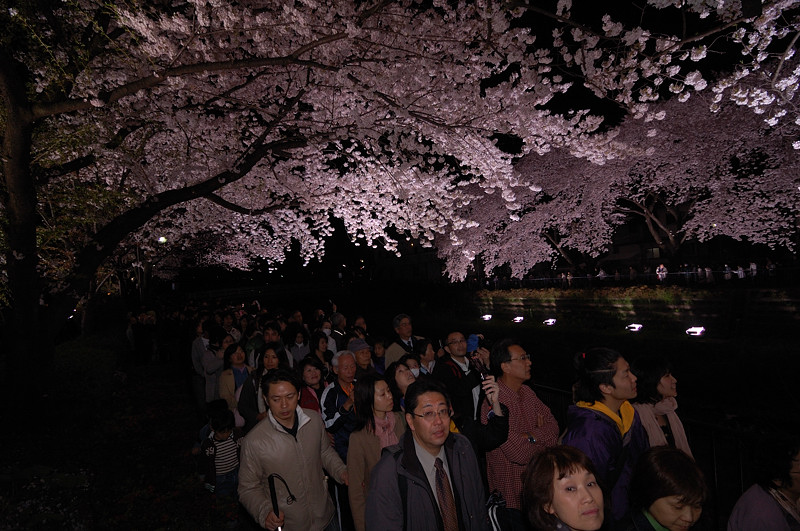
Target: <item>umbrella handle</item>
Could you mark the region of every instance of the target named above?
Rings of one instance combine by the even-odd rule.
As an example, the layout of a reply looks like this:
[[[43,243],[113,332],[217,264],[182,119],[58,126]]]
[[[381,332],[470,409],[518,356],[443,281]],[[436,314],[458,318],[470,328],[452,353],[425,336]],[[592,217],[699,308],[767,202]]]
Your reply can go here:
[[[271,474],[268,478],[269,487],[270,491],[272,507],[273,507],[273,511],[277,518],[279,515],[279,510],[276,491],[275,490],[275,475]],[[279,526],[277,531],[281,531],[281,527]]]

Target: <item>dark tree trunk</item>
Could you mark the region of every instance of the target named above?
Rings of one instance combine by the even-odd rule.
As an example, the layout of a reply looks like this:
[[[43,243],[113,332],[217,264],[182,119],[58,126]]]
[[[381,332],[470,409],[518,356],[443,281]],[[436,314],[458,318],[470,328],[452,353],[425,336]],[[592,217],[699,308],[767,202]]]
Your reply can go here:
[[[3,404],[25,404],[45,391],[36,385],[44,381],[36,378],[20,378],[21,372],[35,360],[36,367],[48,366],[52,358],[52,342],[47,328],[43,328],[40,312],[41,280],[38,271],[38,260],[36,234],[37,218],[37,202],[35,186],[30,174],[30,158],[34,120],[26,94],[24,68],[7,58],[0,58],[0,91],[5,109],[5,130],[3,134],[2,157],[3,178],[2,201],[5,208],[6,263],[11,309],[7,325],[6,341],[2,355],[5,359],[4,390],[14,401],[5,400]]]

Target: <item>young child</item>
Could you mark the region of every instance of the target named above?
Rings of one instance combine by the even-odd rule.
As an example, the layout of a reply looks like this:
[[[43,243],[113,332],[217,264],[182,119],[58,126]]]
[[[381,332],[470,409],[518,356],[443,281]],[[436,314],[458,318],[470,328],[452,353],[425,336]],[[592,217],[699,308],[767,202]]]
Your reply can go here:
[[[240,444],[238,437],[234,435],[235,419],[232,411],[226,409],[214,414],[211,418],[210,425],[212,430],[208,437],[204,440],[201,446],[201,455],[206,459],[205,489],[220,496],[237,498]]]

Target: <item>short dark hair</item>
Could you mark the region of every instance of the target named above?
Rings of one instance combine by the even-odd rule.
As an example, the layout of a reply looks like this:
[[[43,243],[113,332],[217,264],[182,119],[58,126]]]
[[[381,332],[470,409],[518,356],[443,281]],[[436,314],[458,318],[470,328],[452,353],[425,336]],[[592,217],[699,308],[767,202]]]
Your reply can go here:
[[[398,411],[400,410],[400,404],[404,397],[397,384],[396,379],[396,374],[398,367],[402,365],[408,369],[408,367],[405,362],[400,360],[391,363],[385,370],[384,374],[394,399],[394,409]]]
[[[277,320],[272,320],[270,321],[265,323],[262,328],[263,331],[269,330],[273,330],[279,334],[281,334],[281,329],[280,325]]]
[[[346,322],[346,317],[342,313],[338,312],[334,312],[330,317],[330,322],[334,328],[339,328],[342,323]]]
[[[227,370],[227,369],[231,367],[231,358],[234,353],[241,347],[238,343],[234,343],[229,345],[224,352],[223,357],[223,368]]]
[[[648,508],[661,497],[678,496],[681,503],[689,505],[701,505],[705,502],[707,495],[707,489],[703,473],[693,460],[686,453],[679,449],[666,446],[658,446],[649,449],[640,457],[634,468],[629,490],[630,494],[631,509],[637,511]]]
[[[435,392],[443,395],[449,409],[451,404],[445,385],[439,381],[432,378],[420,378],[408,386],[404,399],[406,412],[413,413],[418,404],[419,395],[429,392]]]
[[[418,362],[421,361],[422,356],[424,356],[427,350],[427,345],[434,345],[431,339],[424,338],[414,342],[413,349],[413,353],[416,357]],[[435,352],[435,346],[434,349]]]
[[[382,375],[375,373],[367,373],[359,378],[356,382],[354,387],[353,396],[354,408],[356,420],[356,425],[355,430],[367,428],[374,433],[375,430],[375,423],[373,409],[375,393],[375,383],[382,381],[388,383]]]
[[[211,401],[206,404],[206,412],[208,416],[209,420],[216,414],[228,409],[228,402],[224,399],[216,399]]]
[[[421,360],[419,356],[417,354],[413,353],[406,353],[397,360],[397,363],[404,365],[408,368],[408,363],[406,362],[410,359],[415,360],[419,365],[421,361]]]
[[[666,358],[659,356],[641,356],[632,362],[631,366],[631,370],[637,378],[637,397],[631,402],[640,403],[649,403],[653,404],[660,401],[663,397],[659,393],[657,388],[662,377],[672,372],[672,367]]]
[[[313,354],[309,354],[304,357],[298,364],[297,368],[299,375],[302,380],[302,374],[307,366],[311,365],[315,368],[321,371],[319,372],[324,372],[324,367],[321,361]]]
[[[300,382],[295,374],[289,370],[279,368],[268,372],[264,376],[261,383],[261,391],[266,399],[269,395],[269,386],[274,383],[287,382],[291,384],[299,394],[300,388]]]
[[[209,333],[209,345],[214,347],[219,348],[226,337],[230,335],[223,327],[215,323],[214,322]]]
[[[210,426],[214,432],[218,432],[235,429],[235,418],[233,413],[229,408],[224,410],[216,412],[210,417]]]
[[[395,329],[399,327],[400,323],[403,319],[409,319],[410,322],[412,318],[408,315],[403,313],[400,313],[395,316],[392,321],[392,327]]]
[[[598,347],[576,355],[575,362],[578,378],[573,388],[575,401],[583,401],[591,403],[603,400],[604,396],[598,387],[601,385],[609,385],[614,386],[613,379],[616,371],[615,364],[623,356],[618,352],[610,348]]]
[[[494,345],[490,354],[490,370],[491,374],[498,378],[503,374],[501,364],[511,361],[511,355],[509,351],[509,348],[514,345],[521,346],[521,342],[514,338],[507,338]]]
[[[210,333],[214,328],[214,327],[218,326],[216,322],[212,319],[210,319],[206,317],[202,322],[202,329],[203,333]]]
[[[754,465],[757,483],[765,489],[771,488],[776,489],[789,485],[800,480],[791,477],[790,472],[792,462],[797,456],[800,451],[800,438],[796,435],[780,435],[762,439],[756,450]]]
[[[309,346],[311,353],[315,352],[318,347],[320,340],[324,338],[326,341],[330,341],[327,334],[326,334],[319,329],[311,334],[311,337],[309,341]]]
[[[585,470],[597,476],[593,463],[581,450],[570,446],[562,445],[547,448],[532,458],[525,469],[522,479],[523,491],[522,495],[523,501],[522,510],[534,529],[550,530],[558,528],[558,520],[556,516],[547,512],[546,507],[552,503],[554,495],[554,479],[557,473],[560,479],[569,474]]]

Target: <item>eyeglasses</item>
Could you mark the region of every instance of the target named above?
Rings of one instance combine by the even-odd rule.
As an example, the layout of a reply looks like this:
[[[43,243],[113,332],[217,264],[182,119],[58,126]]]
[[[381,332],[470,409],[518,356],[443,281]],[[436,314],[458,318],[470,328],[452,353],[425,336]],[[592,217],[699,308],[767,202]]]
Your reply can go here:
[[[523,361],[527,361],[531,359],[530,355],[526,354],[525,354],[517,358],[510,358],[509,361],[513,361],[518,360]]]
[[[447,345],[460,344],[466,344],[467,341],[466,340],[462,338],[462,339],[453,340],[448,342]]]
[[[444,421],[448,421],[453,413],[448,409],[442,409],[438,411],[427,411],[422,414],[418,414],[410,411],[410,414],[417,417],[422,418],[427,422],[433,422],[437,416]]]

